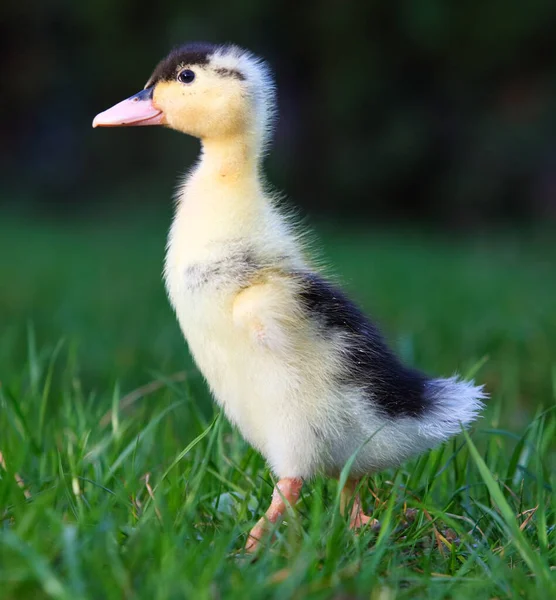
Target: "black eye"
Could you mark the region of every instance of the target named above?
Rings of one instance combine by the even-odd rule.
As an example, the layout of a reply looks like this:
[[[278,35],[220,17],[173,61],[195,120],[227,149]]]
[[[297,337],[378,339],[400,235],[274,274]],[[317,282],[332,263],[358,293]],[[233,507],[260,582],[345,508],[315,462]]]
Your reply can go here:
[[[192,70],[188,69],[184,69],[179,73],[177,78],[181,83],[188,84],[192,82],[195,78],[195,74]]]

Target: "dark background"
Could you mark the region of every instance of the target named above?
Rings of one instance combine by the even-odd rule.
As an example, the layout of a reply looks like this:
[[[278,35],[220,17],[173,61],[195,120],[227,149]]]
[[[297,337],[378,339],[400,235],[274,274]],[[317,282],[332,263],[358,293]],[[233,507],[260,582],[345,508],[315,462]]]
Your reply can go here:
[[[556,1],[474,0],[456,3],[445,0],[427,0],[346,2],[338,0],[314,2],[234,0],[205,2],[124,0],[84,2],[57,0],[7,1],[0,6],[0,50],[2,78],[0,100],[0,175],[3,183],[0,204],[5,211],[54,216],[81,215],[127,208],[169,209],[169,199],[177,174],[188,167],[197,151],[197,142],[174,132],[153,129],[91,130],[93,115],[141,89],[157,61],[175,44],[193,40],[237,43],[268,59],[278,81],[281,114],[269,167],[269,179],[312,215],[434,223],[469,229],[487,225],[556,218]]]

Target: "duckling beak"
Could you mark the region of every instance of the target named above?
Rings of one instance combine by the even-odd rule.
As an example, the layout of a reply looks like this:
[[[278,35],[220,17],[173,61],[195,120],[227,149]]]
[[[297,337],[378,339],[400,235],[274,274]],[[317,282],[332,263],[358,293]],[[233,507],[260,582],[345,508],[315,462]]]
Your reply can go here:
[[[153,104],[153,93],[154,87],[150,87],[122,101],[105,111],[98,114],[94,119],[92,125],[94,127],[138,126],[151,125],[161,125],[165,124],[164,113]]]

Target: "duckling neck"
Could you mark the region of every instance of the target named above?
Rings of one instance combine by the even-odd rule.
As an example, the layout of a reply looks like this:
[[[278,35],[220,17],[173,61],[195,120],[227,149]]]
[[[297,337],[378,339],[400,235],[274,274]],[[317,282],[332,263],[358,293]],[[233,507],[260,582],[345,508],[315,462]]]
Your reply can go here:
[[[223,250],[230,241],[249,238],[265,222],[268,211],[268,202],[259,175],[259,161],[255,147],[246,136],[239,136],[222,139],[203,139],[200,161],[185,181],[179,195],[175,215],[170,233],[168,262],[198,262],[212,260],[211,249],[219,245]]]
[[[202,140],[202,152],[199,170],[205,177],[212,178],[222,183],[233,183],[242,179],[249,179],[254,180],[258,179],[258,173],[260,164],[259,153],[254,140],[250,136],[242,134],[221,138],[210,138]]]

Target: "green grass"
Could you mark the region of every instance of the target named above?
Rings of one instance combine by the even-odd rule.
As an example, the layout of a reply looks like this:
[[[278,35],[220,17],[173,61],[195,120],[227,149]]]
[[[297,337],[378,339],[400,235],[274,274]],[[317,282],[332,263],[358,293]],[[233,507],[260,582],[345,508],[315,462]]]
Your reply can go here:
[[[277,531],[277,538],[254,563],[241,553],[246,533],[269,503],[273,480],[261,457],[248,447],[216,411],[186,351],[160,281],[165,226],[158,222],[128,225],[106,222],[88,225],[11,222],[0,225],[0,447],[6,466],[0,470],[0,598],[428,598],[556,598],[554,537],[555,533],[554,467],[556,428],[556,252],[550,235],[500,235],[451,240],[402,232],[324,230],[325,256],[353,296],[376,317],[403,359],[440,376],[458,370],[485,382],[492,397],[483,419],[469,433],[392,471],[381,473],[362,482],[364,503],[383,524],[379,534],[369,531],[354,537],[338,512],[338,483],[320,478],[305,487],[298,508]]]

